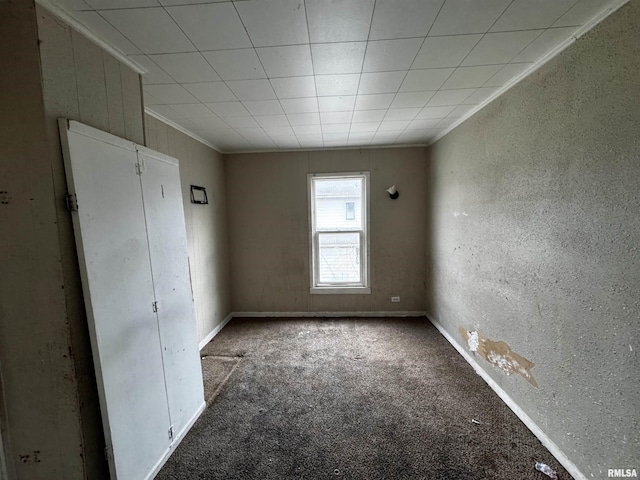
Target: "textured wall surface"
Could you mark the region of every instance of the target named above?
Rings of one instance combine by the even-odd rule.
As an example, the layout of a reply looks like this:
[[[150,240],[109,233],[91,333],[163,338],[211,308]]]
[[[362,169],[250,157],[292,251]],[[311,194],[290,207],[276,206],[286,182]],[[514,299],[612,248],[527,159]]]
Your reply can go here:
[[[147,147],[179,159],[181,177],[194,302],[198,328],[199,340],[203,339],[223,321],[231,311],[230,306],[229,253],[226,211],[225,188],[223,155],[151,116],[146,115],[145,120]],[[199,205],[190,203],[190,188],[191,184],[206,187],[209,205]]]
[[[424,148],[355,150],[225,155],[229,230],[231,250],[231,286],[233,311],[260,312],[424,311],[425,237],[424,205],[426,201]],[[309,264],[309,214],[307,183],[307,173],[370,171],[370,249],[371,295],[310,295]],[[397,200],[391,200],[384,189],[395,183],[401,195]],[[401,296],[401,303],[390,303],[390,296]]]
[[[430,163],[427,312],[464,346],[463,332],[476,330],[487,339],[506,342],[512,351],[536,364],[530,370],[539,388],[517,375],[508,375],[479,356],[478,362],[588,478],[607,478],[607,468],[640,468],[640,432],[638,425],[640,406],[640,337],[640,85],[640,2],[632,1],[543,67],[429,148]]]

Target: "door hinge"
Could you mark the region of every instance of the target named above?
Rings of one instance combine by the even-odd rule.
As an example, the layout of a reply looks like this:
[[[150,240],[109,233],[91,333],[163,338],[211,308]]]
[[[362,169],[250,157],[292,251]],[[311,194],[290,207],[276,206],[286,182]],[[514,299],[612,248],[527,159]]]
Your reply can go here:
[[[74,211],[78,211],[78,207],[77,198],[76,194],[69,194],[65,195],[65,203],[66,209],[70,212]]]
[[[168,430],[168,436],[170,440],[173,440],[174,436],[174,428],[175,427],[171,426],[170,427]]]
[[[152,304],[152,309],[154,313],[157,313],[158,311],[158,302],[156,301],[155,300]]]
[[[136,175],[142,175],[142,174],[144,170],[144,165],[140,162],[139,162],[135,164]]]

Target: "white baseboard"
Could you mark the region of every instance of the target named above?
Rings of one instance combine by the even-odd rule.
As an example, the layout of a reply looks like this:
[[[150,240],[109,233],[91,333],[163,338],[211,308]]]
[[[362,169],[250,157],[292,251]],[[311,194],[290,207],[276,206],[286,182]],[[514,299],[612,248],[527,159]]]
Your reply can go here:
[[[427,318],[474,369],[492,389],[542,443],[556,459],[576,480],[587,480],[587,478],[578,468],[525,412],[493,379],[477,362],[475,358],[448,333],[441,324],[432,318],[428,314],[424,314]]]
[[[421,311],[391,311],[383,312],[379,311],[373,312],[367,312],[357,311],[355,312],[234,312],[230,315],[234,317],[245,317],[258,318],[263,317],[267,318],[278,317],[294,318],[298,317],[305,318],[311,318],[315,317],[322,318],[336,318],[367,317],[371,318],[390,317],[425,317],[427,312]]]
[[[233,317],[235,315],[231,312],[227,317],[199,342],[199,350],[202,350],[224,327]]]

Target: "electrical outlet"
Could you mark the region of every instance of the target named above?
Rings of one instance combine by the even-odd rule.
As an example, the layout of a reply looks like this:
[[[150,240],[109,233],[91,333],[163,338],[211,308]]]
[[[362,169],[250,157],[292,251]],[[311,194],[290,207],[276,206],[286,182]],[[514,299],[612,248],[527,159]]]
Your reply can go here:
[[[391,297],[391,302],[394,303],[399,303],[400,301],[400,297],[398,296],[395,296]]]

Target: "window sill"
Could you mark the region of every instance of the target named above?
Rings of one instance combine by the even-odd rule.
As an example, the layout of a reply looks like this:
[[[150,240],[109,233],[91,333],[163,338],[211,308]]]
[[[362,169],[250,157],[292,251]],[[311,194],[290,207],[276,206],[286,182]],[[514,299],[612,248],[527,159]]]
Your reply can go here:
[[[371,290],[370,287],[310,287],[310,294],[371,294]]]

